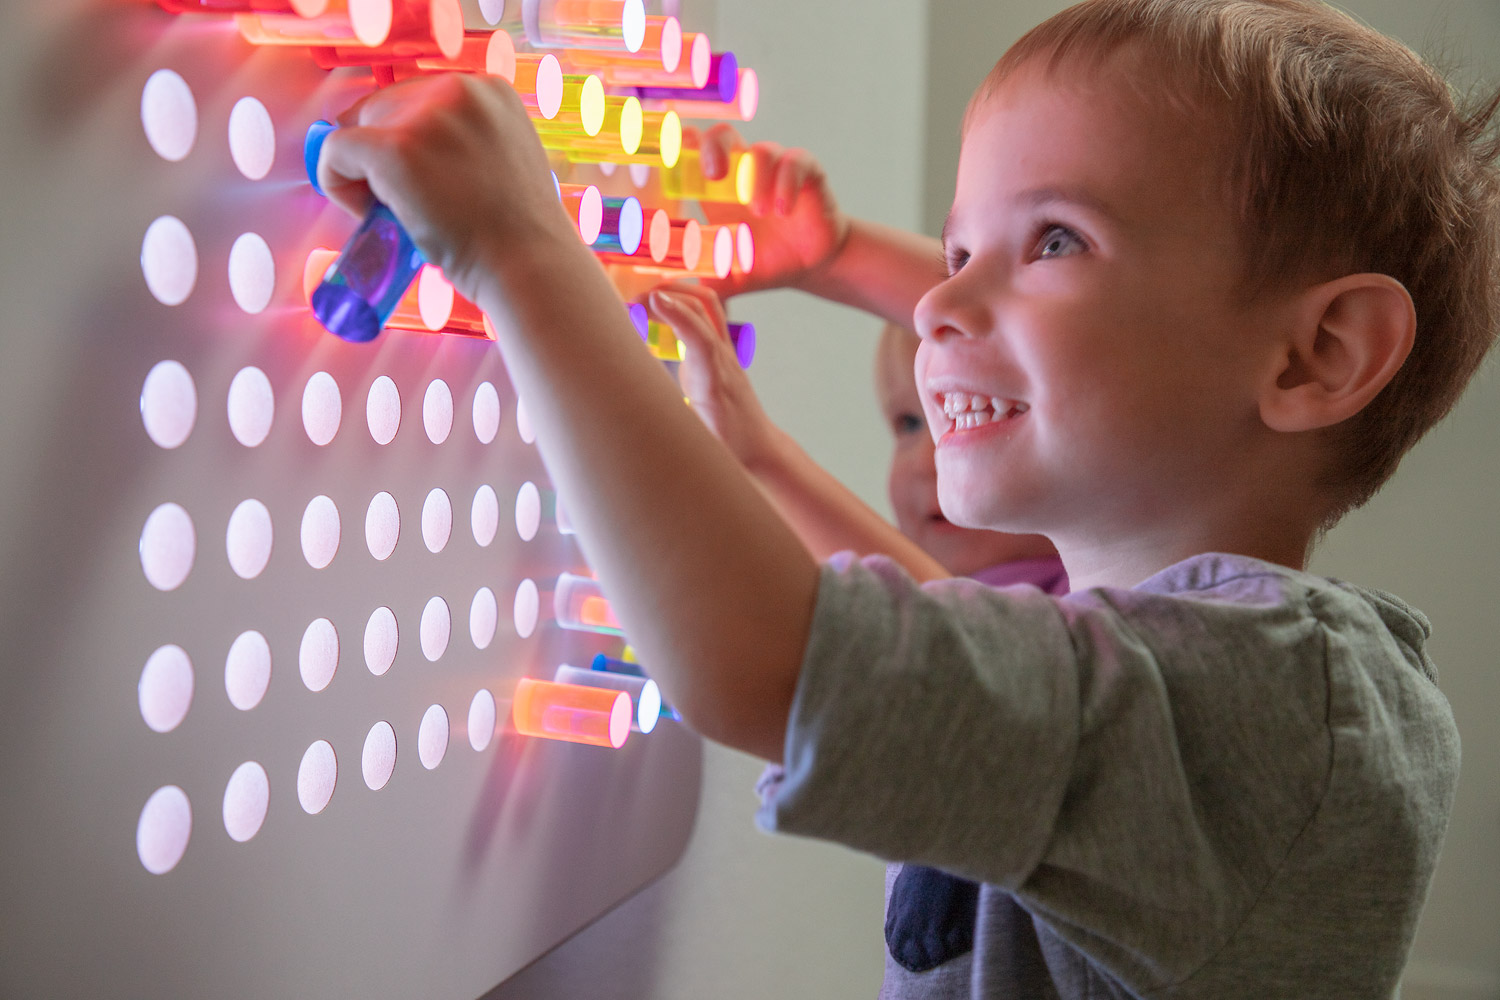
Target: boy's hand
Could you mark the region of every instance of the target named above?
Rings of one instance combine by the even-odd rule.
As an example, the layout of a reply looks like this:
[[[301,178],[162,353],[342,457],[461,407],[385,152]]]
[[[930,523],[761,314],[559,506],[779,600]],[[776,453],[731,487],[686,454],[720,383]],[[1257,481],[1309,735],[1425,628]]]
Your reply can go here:
[[[481,282],[492,281],[510,257],[579,242],[557,200],[544,153],[520,99],[509,85],[495,77],[452,74],[415,79],[375,92],[340,116],[343,125],[325,141],[318,167],[319,184],[333,201],[358,215],[366,211],[373,196],[386,204],[401,220],[414,242],[467,299],[478,302]]]
[[[756,183],[749,206],[704,204],[703,208],[709,223],[748,222],[755,238],[755,264],[751,273],[705,284],[723,297],[760,289],[802,285],[807,278],[819,275],[839,253],[848,237],[851,221],[839,209],[820,164],[803,149],[786,149],[774,143],[762,142],[748,148],[756,163]],[[742,139],[730,125],[718,124],[699,137],[702,170],[707,177],[715,179],[726,176],[732,151],[746,148]]]
[[[653,318],[670,326],[688,350],[678,372],[681,387],[696,412],[747,469],[754,470],[772,455],[775,429],[762,408],[730,340],[724,309],[716,293],[700,285],[674,284],[660,287],[650,294],[646,303]]]

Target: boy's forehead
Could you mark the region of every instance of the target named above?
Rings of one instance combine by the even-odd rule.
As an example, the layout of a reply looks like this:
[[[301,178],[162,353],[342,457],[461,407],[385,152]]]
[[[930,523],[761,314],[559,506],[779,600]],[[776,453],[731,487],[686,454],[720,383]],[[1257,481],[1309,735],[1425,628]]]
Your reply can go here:
[[[1143,221],[1185,198],[1221,206],[1225,130],[1212,117],[1160,97],[1161,87],[1140,82],[1142,59],[1120,55],[1107,58],[1102,65],[1081,65],[1079,56],[1051,65],[1035,59],[1013,69],[1005,78],[978,95],[967,122],[961,149],[955,215],[962,217],[965,201],[992,201],[998,197],[1018,208],[1040,207],[1049,202],[1071,202],[1123,227]]]

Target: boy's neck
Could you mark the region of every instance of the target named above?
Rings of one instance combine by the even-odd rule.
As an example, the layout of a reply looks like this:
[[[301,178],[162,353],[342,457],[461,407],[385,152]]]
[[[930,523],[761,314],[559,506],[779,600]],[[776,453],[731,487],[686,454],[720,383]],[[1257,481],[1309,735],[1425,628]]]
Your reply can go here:
[[[1102,539],[1058,539],[1058,548],[1074,592],[1096,587],[1129,589],[1170,566],[1197,555],[1213,552],[1241,555],[1301,570],[1305,567],[1314,534],[1313,529],[1273,524],[1246,524],[1235,530],[1195,532],[1175,526],[1166,526],[1154,537],[1135,536],[1124,542]]]

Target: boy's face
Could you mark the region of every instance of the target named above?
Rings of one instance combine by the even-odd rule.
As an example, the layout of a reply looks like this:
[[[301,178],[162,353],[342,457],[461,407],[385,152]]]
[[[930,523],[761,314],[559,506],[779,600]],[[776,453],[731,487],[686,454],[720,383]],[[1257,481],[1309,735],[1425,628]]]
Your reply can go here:
[[[899,530],[956,576],[969,575],[997,564],[1052,554],[1052,547],[1044,537],[1013,535],[994,531],[959,527],[945,518],[939,505],[933,442],[913,376],[913,364],[919,341],[912,332],[891,325],[883,333],[877,353],[877,390],[884,418],[893,438],[893,450],[888,479],[888,492]]]
[[[1125,52],[1099,68],[1022,66],[977,108],[964,139],[953,205],[944,234],[950,277],[930,291],[918,305],[917,383],[934,439],[942,510],[954,523],[1051,534],[1054,539],[1098,545],[1177,529],[1173,521],[1192,520],[1233,478],[1238,462],[1262,430],[1254,391],[1270,360],[1267,335],[1281,320],[1271,296],[1246,305],[1237,294],[1240,264],[1235,225],[1225,200],[1213,127],[1152,104],[1125,75],[1140,62]]]

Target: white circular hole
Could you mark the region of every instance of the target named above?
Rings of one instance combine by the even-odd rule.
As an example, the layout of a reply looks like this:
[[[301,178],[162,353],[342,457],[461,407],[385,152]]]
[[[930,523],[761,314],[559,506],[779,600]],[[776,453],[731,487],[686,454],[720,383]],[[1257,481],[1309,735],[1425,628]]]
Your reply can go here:
[[[481,14],[488,25],[493,26],[498,25],[504,16],[506,0],[479,0],[478,4]]]
[[[156,508],[147,518],[140,538],[139,549],[144,574],[151,585],[162,591],[170,591],[181,585],[190,573],[195,557],[195,534],[192,521],[186,510],[176,503],[164,503]]]
[[[268,642],[259,631],[249,630],[237,637],[230,647],[225,664],[225,689],[231,704],[241,711],[251,710],[261,702],[268,688],[272,667],[272,658]]]
[[[643,0],[626,0],[622,17],[622,23],[623,35],[627,50],[632,53],[638,52],[643,44],[646,24],[646,18]]]
[[[486,484],[480,486],[476,491],[471,507],[471,526],[475,540],[480,547],[487,547],[494,539],[498,530],[499,508],[497,495],[492,487]]]
[[[635,188],[641,190],[645,189],[650,181],[652,168],[649,164],[641,163],[633,163],[628,166],[629,176]]]
[[[138,684],[138,697],[141,714],[148,727],[158,733],[166,733],[176,728],[184,719],[191,705],[194,689],[194,673],[190,659],[184,650],[176,645],[165,645],[153,652],[144,665]]]
[[[387,784],[394,770],[397,752],[396,736],[393,728],[388,722],[379,721],[367,732],[362,755],[362,770],[365,783],[372,790],[379,790]]]
[[[453,516],[451,502],[446,492],[438,487],[429,492],[423,505],[422,518],[422,529],[424,542],[431,553],[439,553],[445,548],[451,536]]]
[[[169,785],[158,789],[147,799],[139,818],[137,832],[137,850],[141,862],[148,872],[160,875],[172,870],[184,855],[191,833],[191,808],[188,798],[179,786]]]
[[[476,390],[472,410],[473,424],[476,436],[482,444],[491,444],[497,435],[501,416],[499,396],[494,385],[486,380]]]
[[[320,371],[311,376],[305,387],[302,402],[303,425],[309,438],[315,445],[324,446],[332,441],[340,428],[342,407],[339,386],[333,377],[325,371]]]
[[[516,591],[513,608],[513,621],[517,634],[524,639],[531,636],[537,625],[540,609],[540,598],[537,586],[533,580],[528,578],[522,580]]]
[[[391,668],[397,652],[399,636],[397,620],[393,611],[387,607],[379,607],[370,616],[364,634],[364,654],[367,667],[373,675],[382,676]]]
[[[226,549],[229,562],[236,575],[243,579],[253,579],[265,569],[272,551],[273,529],[271,517],[265,505],[257,499],[248,499],[241,502],[231,514],[226,533]]]
[[[472,699],[468,715],[468,734],[471,747],[477,751],[483,751],[488,747],[493,737],[497,716],[496,705],[493,695],[486,689],[480,689]]]
[[[493,639],[498,625],[498,604],[494,592],[489,587],[481,587],[476,593],[471,603],[470,616],[470,632],[473,643],[479,649],[486,649]]]
[[[144,132],[153,150],[165,160],[176,162],[186,157],[195,143],[198,125],[196,104],[190,87],[177,72],[167,69],[159,69],[151,74],[143,88],[141,102],[141,116]]]
[[[299,670],[305,686],[312,692],[321,692],[328,686],[336,673],[339,657],[339,641],[336,629],[328,618],[319,618],[310,623],[303,635],[299,651]]]
[[[318,740],[311,744],[306,750],[299,766],[297,786],[299,803],[307,814],[319,814],[328,804],[335,789],[337,778],[337,762],[335,752],[327,740]]]
[[[228,274],[231,293],[238,306],[247,314],[259,314],[270,304],[275,285],[275,266],[271,251],[263,237],[248,231],[237,238],[231,248],[228,266]]]
[[[148,228],[143,239],[141,251],[141,268],[149,291],[160,303],[170,306],[179,305],[189,297],[195,285],[198,265],[195,243],[189,230],[178,218],[169,215],[156,218]]]
[[[441,597],[433,597],[426,604],[420,621],[420,643],[424,655],[430,662],[435,662],[442,657],[447,648],[451,633],[451,615],[448,605]]]
[[[451,432],[453,416],[453,402],[451,392],[445,381],[435,378],[429,385],[425,394],[423,408],[424,427],[429,438],[435,444],[442,444]]]
[[[389,444],[394,438],[399,428],[401,417],[401,403],[399,391],[395,383],[389,376],[381,375],[373,381],[367,396],[367,423],[373,440],[380,445]]]
[[[400,525],[399,510],[394,498],[389,492],[380,492],[373,497],[367,510],[365,529],[367,545],[372,556],[378,560],[384,561],[392,554],[399,538]]]
[[[535,431],[531,421],[529,413],[522,400],[518,396],[516,410],[517,432],[522,441],[527,444],[535,444]]]
[[[236,374],[230,385],[227,403],[229,424],[234,437],[245,447],[256,447],[268,437],[274,415],[274,395],[268,378],[260,368],[250,366],[242,369]]]
[[[423,767],[429,770],[435,769],[444,759],[449,741],[449,721],[446,711],[439,705],[433,704],[426,710],[420,723],[418,737],[418,754]]]
[[[256,836],[263,824],[269,803],[269,781],[265,770],[258,762],[248,761],[238,766],[231,776],[225,788],[222,813],[226,831],[235,842],[245,842]]]
[[[242,175],[251,180],[263,179],[269,172],[274,162],[276,139],[274,126],[268,111],[257,98],[246,96],[238,100],[231,110],[228,125],[228,140],[232,158]]]
[[[341,530],[339,513],[333,500],[325,495],[319,495],[311,500],[305,509],[301,524],[301,543],[304,555],[309,565],[316,569],[325,568],[331,563],[339,547]]]
[[[538,488],[528,480],[518,490],[515,507],[515,525],[519,538],[523,541],[530,541],[535,537],[539,529],[541,514],[541,500]]]
[[[197,404],[196,390],[191,375],[181,363],[174,360],[165,360],[154,365],[144,381],[140,398],[140,409],[146,432],[153,442],[162,448],[173,449],[185,442],[190,435],[195,423]]]

